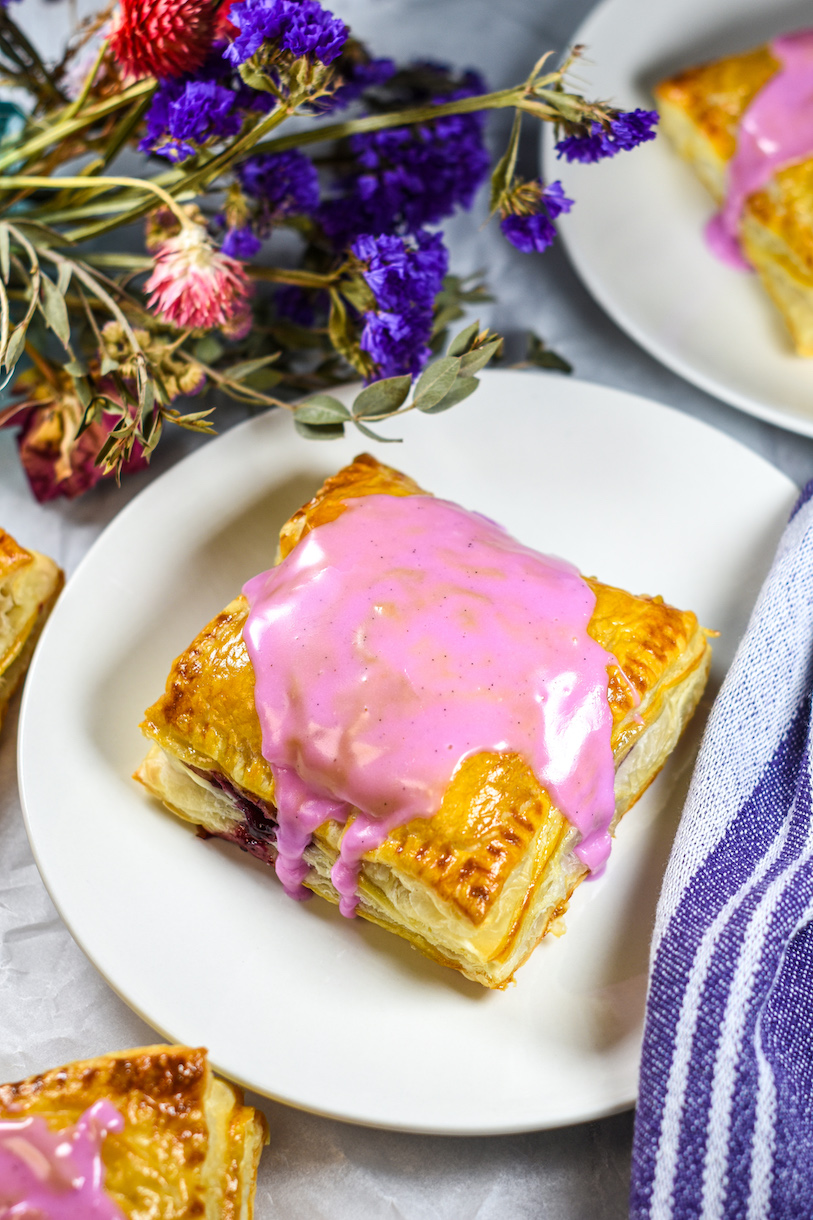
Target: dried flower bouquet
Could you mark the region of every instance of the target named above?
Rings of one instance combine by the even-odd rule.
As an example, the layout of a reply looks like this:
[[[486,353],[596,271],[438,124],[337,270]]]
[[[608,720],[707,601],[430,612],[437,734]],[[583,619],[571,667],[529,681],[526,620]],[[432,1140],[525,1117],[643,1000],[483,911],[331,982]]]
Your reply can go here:
[[[656,115],[647,111],[623,112],[570,91],[565,78],[573,56],[553,70],[544,55],[521,85],[490,93],[479,75],[423,61],[399,68],[391,59],[375,58],[319,0],[122,0],[79,28],[59,64],[47,65],[15,20],[16,4],[0,8],[0,71],[6,84],[26,91],[28,110],[0,101],[0,375],[13,396],[0,421],[17,429],[21,457],[36,497],[75,496],[150,459],[166,422],[209,433],[213,407],[181,414],[174,400],[215,388],[244,403],[288,408],[299,431],[310,437],[335,437],[350,423],[369,436],[371,423],[410,409],[439,412],[463,400],[477,387],[477,373],[500,348],[500,338],[470,325],[434,360],[450,323],[485,295],[483,285],[452,276],[438,223],[471,200],[491,173],[491,207],[507,239],[524,252],[545,250],[555,238],[554,219],[572,206],[558,182],[523,181],[515,171],[523,116],[556,124],[559,156],[592,162],[652,139]],[[283,226],[297,233],[300,253],[296,267],[254,261],[269,236]],[[515,110],[508,148],[493,169],[483,139],[489,110]],[[128,145],[148,155],[141,177],[116,174],[115,161]],[[350,409],[323,390],[360,375],[366,384]],[[132,237],[111,246],[109,235],[144,222],[144,253],[133,253]]]

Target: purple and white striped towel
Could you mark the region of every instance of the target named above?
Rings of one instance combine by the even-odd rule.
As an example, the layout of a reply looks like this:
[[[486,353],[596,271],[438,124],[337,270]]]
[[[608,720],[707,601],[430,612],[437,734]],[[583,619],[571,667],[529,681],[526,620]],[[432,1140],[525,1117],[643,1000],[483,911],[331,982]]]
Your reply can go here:
[[[714,1220],[786,1220],[813,1217],[813,825],[811,794],[811,700],[813,685],[813,482],[809,483],[794,510],[745,635],[711,713],[663,887],[656,918],[633,1157],[631,1216],[636,1220],[668,1218]]]

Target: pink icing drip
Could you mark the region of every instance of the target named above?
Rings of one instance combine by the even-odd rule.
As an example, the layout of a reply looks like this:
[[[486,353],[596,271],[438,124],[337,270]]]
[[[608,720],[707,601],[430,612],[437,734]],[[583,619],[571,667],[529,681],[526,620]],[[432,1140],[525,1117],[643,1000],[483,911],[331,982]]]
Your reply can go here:
[[[740,218],[748,196],[763,188],[777,170],[813,155],[813,29],[779,37],[771,43],[772,54],[782,62],[782,67],[757,94],[743,115],[739,128],[736,152],[728,167],[728,190],[722,209],[712,218],[706,229],[706,239],[713,253],[723,261],[736,268],[751,269],[740,248],[739,233]]]
[[[0,1220],[107,1220],[125,1220],[122,1212],[104,1190],[104,1169],[100,1154],[101,1144],[108,1133],[123,1131],[124,1119],[112,1103],[103,1099],[91,1106],[71,1128],[53,1132],[41,1117],[0,1121]]]
[[[466,757],[484,751],[517,753],[527,760],[556,803],[582,835],[577,854],[592,871],[601,868],[610,849],[609,825],[614,812],[614,779],[607,667],[614,659],[586,633],[596,597],[573,565],[529,550],[488,519],[431,496],[399,498],[377,495],[349,501],[341,517],[310,532],[281,564],[249,581],[243,589],[251,608],[243,633],[255,673],[255,700],[263,735],[263,750],[277,785],[279,844],[277,871],[288,893],[299,897],[307,867],[301,858],[314,830],[329,817],[346,824],[332,878],[346,916],[355,911],[359,858],[412,818],[433,816],[456,769]]]

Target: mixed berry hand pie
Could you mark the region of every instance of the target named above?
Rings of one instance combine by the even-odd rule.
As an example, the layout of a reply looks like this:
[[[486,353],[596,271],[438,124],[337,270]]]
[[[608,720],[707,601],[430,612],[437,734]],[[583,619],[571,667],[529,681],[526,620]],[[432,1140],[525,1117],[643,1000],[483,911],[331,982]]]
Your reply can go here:
[[[616,824],[658,773],[701,697],[711,660],[708,636],[693,613],[583,577],[570,563],[532,552],[491,520],[423,492],[410,478],[364,454],[332,478],[282,527],[277,565],[253,579],[173,663],[164,693],[148,711],[142,729],[153,744],[135,776],[170,810],[211,835],[230,840],[272,866],[291,898],[318,895],[405,938],[429,957],[490,988],[503,988],[547,931],[559,932],[571,895],[586,874],[602,870]]]

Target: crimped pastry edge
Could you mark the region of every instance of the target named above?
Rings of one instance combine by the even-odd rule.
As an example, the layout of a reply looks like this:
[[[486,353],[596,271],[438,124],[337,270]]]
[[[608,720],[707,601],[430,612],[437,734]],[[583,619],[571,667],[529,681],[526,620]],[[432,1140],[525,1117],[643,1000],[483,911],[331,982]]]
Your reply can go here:
[[[535,878],[536,844],[532,844],[510,878],[497,906],[507,927],[496,931],[493,926],[477,928],[432,892],[388,865],[363,858],[359,889],[359,915],[404,938],[431,959],[457,970],[468,978],[490,988],[503,989],[547,932],[564,930],[559,923],[575,889],[589,872],[574,853],[580,837],[575,829],[567,828],[544,869]],[[705,633],[699,628],[695,649],[684,654],[682,672],[671,674],[649,694],[659,696],[660,710],[625,756],[616,760],[616,812],[611,831],[649,786],[669,756],[704,692],[712,653]],[[244,820],[229,796],[155,743],[134,776],[173,813],[215,836],[226,837]],[[310,869],[305,885],[335,905],[340,899],[330,880],[330,871],[338,853],[323,836],[308,847],[305,857]],[[424,915],[416,916],[416,905]]]

